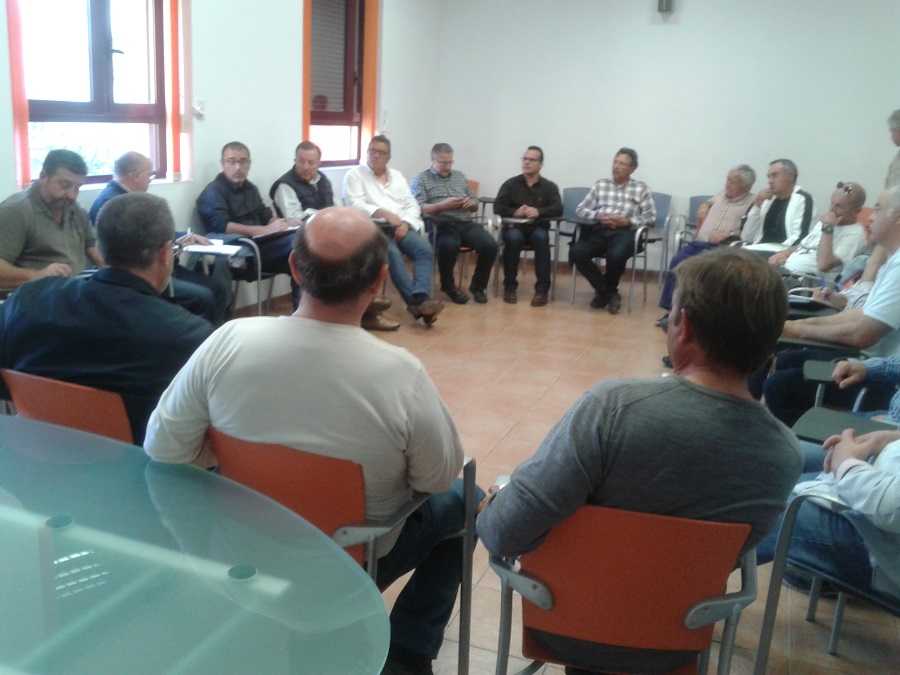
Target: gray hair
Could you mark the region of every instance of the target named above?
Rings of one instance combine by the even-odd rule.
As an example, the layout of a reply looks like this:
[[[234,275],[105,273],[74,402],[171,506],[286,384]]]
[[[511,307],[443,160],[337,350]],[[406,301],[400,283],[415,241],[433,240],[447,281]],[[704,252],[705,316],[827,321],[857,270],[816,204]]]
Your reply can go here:
[[[796,165],[791,159],[780,158],[770,162],[769,166],[776,164],[781,164],[787,172],[787,173],[791,175],[794,181],[796,182],[798,175],[798,170]]]
[[[112,198],[102,208],[98,216],[97,229],[98,243],[102,255],[108,266],[129,269],[146,269],[151,266],[161,247],[174,240],[175,236],[174,220],[167,201],[153,194],[132,192]]]
[[[900,108],[891,114],[888,119],[888,124],[890,129],[896,129],[900,128]]]
[[[127,175],[140,169],[145,162],[150,162],[149,158],[135,151],[129,151],[124,154],[115,161],[114,166],[114,175],[119,178],[127,176]]]
[[[749,191],[755,182],[756,178],[756,173],[753,168],[746,164],[740,164],[733,168],[731,171],[738,173],[746,189]]]
[[[433,157],[439,154],[453,153],[454,151],[452,147],[447,143],[443,142],[439,142],[434,145],[431,150],[431,156]]]

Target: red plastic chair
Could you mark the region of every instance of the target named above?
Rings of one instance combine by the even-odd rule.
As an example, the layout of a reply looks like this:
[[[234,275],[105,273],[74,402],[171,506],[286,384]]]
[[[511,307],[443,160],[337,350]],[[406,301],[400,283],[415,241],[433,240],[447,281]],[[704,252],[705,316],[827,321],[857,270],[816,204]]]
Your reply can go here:
[[[132,444],[134,440],[132,429],[120,394],[7,369],[0,371],[19,416],[84,431]]]
[[[523,655],[536,661],[520,673],[533,673],[546,662],[568,665],[535,642],[530,631],[537,630],[600,644],[629,648],[698,652],[697,664],[674,671],[680,673],[706,672],[714,623],[726,619],[720,652],[718,673],[728,673],[739,613],[756,598],[755,550],[741,558],[742,591],[723,596],[727,581],[750,531],[750,525],[708,522],[586,505],[553,530],[538,549],[519,558],[521,569],[515,572],[511,562],[492,556],[491,565],[501,578],[502,591],[497,673],[507,673],[513,589],[523,596]]]

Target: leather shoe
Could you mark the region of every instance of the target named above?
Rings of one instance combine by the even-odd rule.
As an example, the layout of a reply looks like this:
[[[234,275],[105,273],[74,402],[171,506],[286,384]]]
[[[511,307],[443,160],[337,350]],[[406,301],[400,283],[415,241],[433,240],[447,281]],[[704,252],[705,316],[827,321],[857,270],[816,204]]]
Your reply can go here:
[[[475,302],[479,304],[486,304],[488,301],[488,299],[484,289],[480,289],[470,288],[470,292]]]
[[[373,331],[394,331],[400,328],[400,323],[389,319],[380,314],[370,313],[365,313],[362,318],[361,325],[363,329]]]
[[[428,299],[419,304],[410,304],[406,308],[415,319],[422,318],[426,325],[432,325],[436,320],[438,315],[444,308],[444,304],[439,300]]]
[[[622,302],[621,296],[618,292],[614,292],[610,294],[608,303],[607,307],[607,311],[611,314],[617,314],[620,310]]]
[[[451,289],[446,289],[443,291],[450,299],[452,301],[457,304],[466,304],[469,300],[469,296],[463,291],[459,287],[455,287]]]
[[[532,298],[530,305],[533,307],[540,307],[548,305],[548,294],[545,292],[536,292]]]
[[[517,304],[517,293],[516,289],[505,289],[503,296],[503,302],[510,304]]]
[[[392,305],[391,299],[385,296],[378,295],[374,298],[367,309],[367,311],[376,314],[383,312],[390,308]]]
[[[590,307],[596,309],[601,309],[607,306],[609,300],[609,296],[604,292],[597,292],[594,296],[590,303]]]

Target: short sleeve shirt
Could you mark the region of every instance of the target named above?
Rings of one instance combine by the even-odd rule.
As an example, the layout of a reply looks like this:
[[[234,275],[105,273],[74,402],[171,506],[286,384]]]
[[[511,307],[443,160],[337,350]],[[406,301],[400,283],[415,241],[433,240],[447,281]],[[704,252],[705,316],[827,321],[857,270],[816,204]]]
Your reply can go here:
[[[64,263],[70,265],[74,274],[82,271],[88,264],[86,251],[95,245],[95,238],[86,212],[79,205],[74,204],[65,209],[61,225],[55,221],[50,210],[40,197],[37,184],[8,198],[0,204],[0,259],[18,267],[32,269],[41,269],[52,263]]]
[[[875,283],[865,303],[863,310],[864,315],[889,326],[892,330],[887,334],[867,352],[874,356],[889,356],[900,355],[900,307],[900,250],[889,258],[879,271],[876,277]]]

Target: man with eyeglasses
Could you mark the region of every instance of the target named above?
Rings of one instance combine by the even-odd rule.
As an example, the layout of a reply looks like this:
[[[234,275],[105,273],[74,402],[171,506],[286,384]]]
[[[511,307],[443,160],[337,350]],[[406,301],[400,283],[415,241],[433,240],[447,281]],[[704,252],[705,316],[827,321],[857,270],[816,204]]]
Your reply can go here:
[[[799,243],[771,256],[768,262],[776,268],[783,267],[787,273],[797,276],[820,276],[831,279],[840,271],[844,263],[853,259],[866,248],[866,237],[864,227],[857,222],[859,213],[865,203],[866,193],[862,186],[855,182],[839,182],[831,197],[831,209],[820,216],[815,226]]]
[[[504,302],[514,305],[517,301],[517,277],[521,251],[527,243],[533,247],[536,281],[531,307],[539,307],[547,305],[551,279],[551,266],[549,232],[551,219],[562,215],[562,204],[558,186],[541,175],[544,158],[543,150],[539,146],[533,145],[527,148],[522,157],[522,173],[504,182],[499,190],[493,207],[494,213],[505,219],[515,219],[515,223],[507,221],[503,230]]]
[[[782,158],[771,161],[767,174],[768,187],[757,194],[753,204],[747,214],[740,237],[748,244],[747,249],[768,252],[778,251],[797,245],[808,233],[813,212],[813,197],[797,184],[798,172],[796,164],[789,159]]]
[[[211,323],[166,300],[162,295],[169,283],[173,267],[175,230],[172,214],[165,200],[150,194],[134,192],[112,198],[100,212],[97,224],[98,247],[108,265],[89,277],[62,278],[54,275],[24,284],[0,306],[0,367],[121,393],[136,442],[142,442],[146,423],[161,393],[199,345],[213,332]]]
[[[292,221],[275,216],[271,208],[263,203],[259,190],[248,178],[251,165],[250,150],[243,142],[233,141],[223,145],[220,161],[222,171],[206,187],[197,199],[197,212],[207,233],[223,233],[258,239],[263,273],[290,274],[288,259],[292,246],[292,238],[288,230]],[[292,302],[295,309],[299,301],[299,286],[291,279]],[[256,279],[255,271],[247,270],[248,278]]]
[[[423,213],[436,227],[435,241],[442,291],[456,304],[466,304],[470,297],[455,283],[454,270],[461,245],[469,247],[477,253],[477,264],[468,289],[477,303],[483,304],[487,302],[486,288],[497,253],[497,243],[481,224],[474,220],[474,214],[478,207],[478,201],[469,188],[465,174],[453,169],[454,160],[453,149],[448,143],[436,143],[431,150],[432,165],[412,180],[412,191],[420,205]]]
[[[171,295],[165,295],[175,303],[217,325],[223,323],[227,316],[232,296],[232,280],[226,258],[216,258],[212,265],[210,275],[198,270],[199,260],[192,269],[178,263],[177,256],[171,283]],[[102,207],[114,197],[133,192],[146,193],[154,176],[152,161],[141,153],[129,150],[115,161],[113,169],[114,177],[94,200],[89,212],[91,223],[95,225]],[[177,243],[182,246],[194,243],[209,244],[207,239],[195,234],[186,234],[178,239]]]
[[[428,326],[433,324],[444,307],[443,303],[430,297],[433,267],[431,246],[421,234],[424,228],[420,207],[401,172],[388,166],[391,156],[391,142],[385,135],[375,135],[367,147],[367,163],[350,169],[345,175],[343,186],[345,204],[359,209],[375,220],[384,222],[383,230],[389,239],[388,262],[391,279],[406,303],[408,312],[417,320],[421,319]],[[404,255],[412,260],[414,272],[411,277],[404,264]]]

